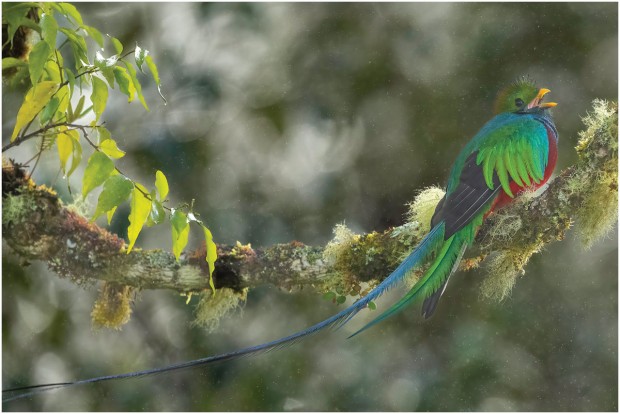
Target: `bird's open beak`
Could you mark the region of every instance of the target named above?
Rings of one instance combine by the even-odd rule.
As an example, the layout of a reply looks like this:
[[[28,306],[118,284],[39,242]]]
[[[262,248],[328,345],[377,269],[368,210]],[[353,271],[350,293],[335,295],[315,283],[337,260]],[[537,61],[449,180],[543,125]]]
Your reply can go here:
[[[537,96],[528,104],[527,108],[530,109],[534,107],[547,108],[551,108],[557,106],[557,103],[553,102],[549,102],[541,103],[541,101],[546,94],[550,92],[550,90],[545,88],[541,88],[538,92]]]

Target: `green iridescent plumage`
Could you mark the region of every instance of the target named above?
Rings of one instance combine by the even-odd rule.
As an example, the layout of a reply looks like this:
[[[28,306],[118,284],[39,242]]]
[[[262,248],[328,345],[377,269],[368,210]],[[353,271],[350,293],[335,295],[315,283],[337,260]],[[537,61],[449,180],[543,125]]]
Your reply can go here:
[[[401,310],[416,299],[424,298],[423,314],[426,318],[432,315],[451,275],[456,269],[467,246],[471,245],[484,218],[503,194],[511,198],[515,197],[515,190],[540,185],[543,181],[550,157],[550,132],[557,141],[557,132],[545,109],[556,105],[552,103],[540,103],[543,97],[549,90],[539,89],[528,79],[520,79],[499,93],[495,106],[497,115],[483,127],[465,147],[459,155],[451,171],[444,199],[438,205],[432,225],[444,235],[443,241],[429,246],[436,258],[421,278],[404,297],[377,318],[356,332],[354,336]]]

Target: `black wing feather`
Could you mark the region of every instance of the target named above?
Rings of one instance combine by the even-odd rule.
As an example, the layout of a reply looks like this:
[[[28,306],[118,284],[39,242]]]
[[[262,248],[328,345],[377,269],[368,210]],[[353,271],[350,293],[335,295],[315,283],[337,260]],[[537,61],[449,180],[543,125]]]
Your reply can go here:
[[[443,221],[445,224],[445,238],[446,240],[469,223],[469,222],[489,201],[495,197],[502,188],[497,174],[494,173],[493,178],[494,190],[489,189],[484,178],[482,166],[477,164],[476,160],[478,152],[476,151],[469,156],[466,160],[463,169],[459,178],[459,183],[455,190],[441,200],[438,205],[434,213],[431,223],[432,227]]]

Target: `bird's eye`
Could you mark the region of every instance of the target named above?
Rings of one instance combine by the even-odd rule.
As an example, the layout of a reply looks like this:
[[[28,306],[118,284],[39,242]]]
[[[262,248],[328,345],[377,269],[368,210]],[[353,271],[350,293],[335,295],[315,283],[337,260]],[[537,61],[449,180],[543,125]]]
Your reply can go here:
[[[516,98],[515,101],[515,105],[519,108],[520,108],[524,105],[524,101],[520,98]]]

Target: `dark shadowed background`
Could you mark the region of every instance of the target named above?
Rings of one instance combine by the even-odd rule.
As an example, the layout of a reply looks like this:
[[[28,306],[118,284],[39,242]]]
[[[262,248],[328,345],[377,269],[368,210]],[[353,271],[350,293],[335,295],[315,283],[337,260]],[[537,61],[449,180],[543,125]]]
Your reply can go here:
[[[113,92],[104,119],[113,136],[128,153],[118,164],[131,177],[150,183],[157,168],[168,175],[173,203],[195,200],[196,209],[212,228],[216,243],[250,243],[256,247],[294,240],[321,246],[331,239],[333,225],[343,222],[359,233],[402,224],[407,203],[425,186],[443,185],[457,152],[489,118],[496,90],[522,75],[531,75],[559,106],[553,111],[561,139],[558,170],[574,163],[578,129],[594,98],[617,99],[618,76],[617,4],[574,3],[534,4],[363,4],[159,3],[155,4],[79,3],[85,22],[119,38],[129,48],[136,42],[151,52],[159,69],[168,106],[159,99],[153,82],[145,81],[143,87],[151,112]],[[615,230],[586,251],[572,233],[533,257],[508,300],[500,304],[482,300],[478,291],[484,268],[454,276],[435,317],[424,323],[415,307],[350,341],[344,337],[374,315],[365,312],[342,331],[316,337],[293,347],[254,358],[150,378],[79,387],[4,405],[6,410],[375,411],[506,411],[618,411],[617,235]],[[194,303],[169,291],[147,291],[139,295],[131,322],[120,331],[91,330],[90,313],[97,286],[79,288],[49,273],[41,263],[23,264],[3,245],[3,386],[62,381],[155,367],[243,347],[289,334],[336,312],[339,308],[310,291],[287,294],[269,286],[251,291],[243,311],[223,320],[216,333],[190,327]],[[54,186],[66,201],[71,201],[53,151],[38,166],[34,180]],[[139,247],[171,249],[169,227],[145,229],[138,242]],[[4,88],[2,134],[11,133],[20,99]],[[110,229],[125,237],[128,208],[119,211]],[[24,145],[6,154],[24,162],[35,148]],[[87,212],[93,212],[97,193],[89,195]],[[81,188],[78,172],[70,179],[73,190]],[[201,241],[196,236],[188,247],[197,247]],[[389,298],[378,303],[381,310],[390,302]]]

